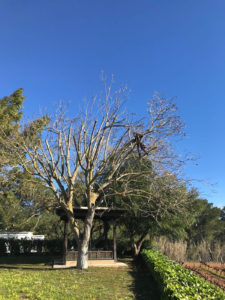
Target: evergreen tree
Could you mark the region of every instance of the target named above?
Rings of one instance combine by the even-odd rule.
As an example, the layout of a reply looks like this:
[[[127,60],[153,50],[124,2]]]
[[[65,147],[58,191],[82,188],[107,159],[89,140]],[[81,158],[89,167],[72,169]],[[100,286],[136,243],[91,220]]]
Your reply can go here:
[[[17,153],[18,153],[20,137],[25,137],[33,145],[38,142],[43,128],[48,121],[48,117],[39,118],[32,122],[28,123],[23,130],[20,122],[23,115],[22,108],[25,97],[23,95],[23,89],[19,89],[7,97],[0,98],[0,231],[16,231],[31,230],[39,233],[39,228],[51,228],[52,224],[57,222],[58,218],[53,215],[53,211],[54,197],[52,193],[39,178],[31,175],[32,172],[23,171],[20,167],[16,158],[13,147],[7,141],[14,140],[19,142],[15,144]],[[21,156],[25,157],[25,153],[21,151]],[[46,213],[49,218],[45,217]]]
[[[0,172],[3,167],[15,164],[15,156],[14,156],[11,148],[6,146],[5,140],[13,137],[18,134],[19,128],[19,123],[23,115],[22,110],[22,106],[25,98],[22,93],[23,93],[23,89],[20,88],[10,95],[11,96],[6,96],[0,99],[0,131]]]

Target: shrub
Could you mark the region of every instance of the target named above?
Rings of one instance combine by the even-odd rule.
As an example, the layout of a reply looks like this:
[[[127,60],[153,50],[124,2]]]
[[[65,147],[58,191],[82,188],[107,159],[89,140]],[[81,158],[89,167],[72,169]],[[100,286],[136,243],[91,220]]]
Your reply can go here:
[[[42,253],[46,253],[54,255],[55,254],[62,254],[63,250],[63,240],[61,239],[41,240],[18,239],[11,238],[9,239],[0,239],[0,255],[5,255],[7,251],[6,246],[7,243],[9,251],[8,255],[30,255],[34,251],[38,253],[38,254]],[[69,250],[72,246],[76,249],[76,242],[73,240],[68,240],[68,248]]]
[[[0,239],[0,255],[4,255],[6,252],[7,251],[6,246],[6,240],[4,239]]]
[[[52,254],[62,253],[63,249],[63,241],[60,239],[54,239],[50,240],[44,240],[44,251]]]
[[[44,240],[33,240],[33,248],[32,249],[36,250],[39,254],[43,252],[43,248]]]
[[[6,244],[8,245],[9,253],[7,254],[12,255],[29,255],[31,252],[31,250],[36,250],[39,254],[43,252],[49,253],[51,254],[62,253],[63,246],[63,242],[64,241],[55,239],[56,240],[39,240],[17,239],[12,238],[8,239],[0,239],[0,255],[5,255],[6,253]]]
[[[8,240],[9,244],[9,249],[11,254],[14,255],[19,255],[21,252],[21,241],[13,238],[11,238]]]
[[[198,277],[192,272],[184,268],[178,263],[169,259],[161,253],[157,251],[152,249],[153,250],[143,250],[141,254],[143,258],[161,289],[162,295],[162,299],[178,299],[182,300],[189,299],[194,299],[198,300],[203,299],[212,299],[221,300],[225,299],[225,294],[222,290],[217,287],[212,285],[204,280]]]
[[[142,245],[142,249],[144,249],[149,250],[153,248],[153,244],[151,240],[145,240]]]

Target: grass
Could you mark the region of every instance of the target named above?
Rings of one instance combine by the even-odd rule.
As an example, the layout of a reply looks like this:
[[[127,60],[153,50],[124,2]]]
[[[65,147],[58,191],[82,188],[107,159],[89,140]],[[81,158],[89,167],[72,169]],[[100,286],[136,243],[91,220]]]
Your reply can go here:
[[[98,300],[117,299],[136,299],[143,300],[160,299],[156,286],[148,271],[140,262],[137,263],[129,262],[129,268],[97,268],[91,267],[86,271],[82,271],[75,269],[56,270],[48,269],[42,264],[34,264],[36,265],[14,263],[10,265],[8,260],[8,268],[0,260],[0,299],[51,299],[94,299]]]

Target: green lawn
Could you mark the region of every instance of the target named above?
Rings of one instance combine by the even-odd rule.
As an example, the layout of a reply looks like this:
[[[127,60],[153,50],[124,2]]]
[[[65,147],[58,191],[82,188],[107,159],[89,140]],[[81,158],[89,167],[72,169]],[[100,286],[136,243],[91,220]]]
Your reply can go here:
[[[143,265],[130,263],[128,268],[90,268],[86,271],[81,271],[76,269],[58,270],[46,269],[46,267],[41,265],[27,265],[27,269],[23,269],[24,266],[17,264],[7,268],[1,264],[0,273],[0,299],[60,299],[102,299],[106,300],[115,299],[137,299],[141,300],[158,299],[160,298],[156,289],[156,286],[147,270]],[[32,267],[39,267],[38,270]]]

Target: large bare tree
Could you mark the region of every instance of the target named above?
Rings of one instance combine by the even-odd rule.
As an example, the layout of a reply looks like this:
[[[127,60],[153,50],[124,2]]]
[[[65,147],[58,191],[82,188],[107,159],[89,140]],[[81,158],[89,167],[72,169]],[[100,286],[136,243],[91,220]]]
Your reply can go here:
[[[137,121],[122,109],[121,101],[125,91],[122,87],[116,91],[112,89],[112,84],[107,85],[104,80],[104,92],[101,98],[95,97],[89,104],[84,106],[73,118],[69,117],[70,113],[66,114],[61,106],[56,115],[40,118],[27,124],[13,142],[9,141],[21,166],[35,176],[39,176],[53,192],[57,203],[66,214],[75,234],[78,247],[78,256],[77,267],[83,269],[88,267],[88,247],[92,225],[96,208],[106,203],[108,195],[112,196],[113,192],[109,193],[108,188],[112,189],[116,182],[122,182],[123,195],[138,192],[131,188],[130,184],[125,183],[146,174],[142,171],[130,169],[126,172],[121,172],[121,168],[133,153],[137,153],[137,159],[142,159],[143,156],[148,158],[158,172],[163,172],[164,168],[177,167],[181,162],[180,158],[176,156],[172,148],[170,138],[183,135],[183,124],[178,116],[175,104],[157,95],[148,103],[148,113],[145,119]],[[85,191],[83,196],[88,210],[82,230],[73,214],[73,200],[76,195],[75,183],[81,171],[84,178]]]

